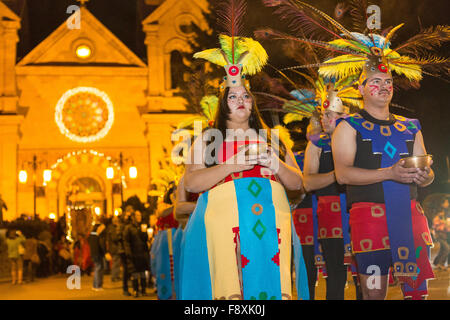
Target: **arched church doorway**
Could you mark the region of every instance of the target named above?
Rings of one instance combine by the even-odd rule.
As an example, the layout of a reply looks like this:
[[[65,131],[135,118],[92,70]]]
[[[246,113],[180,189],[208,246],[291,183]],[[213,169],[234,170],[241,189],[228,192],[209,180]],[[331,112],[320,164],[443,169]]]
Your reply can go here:
[[[67,221],[70,226],[70,233],[68,236],[73,239],[87,236],[91,230],[91,226],[102,217],[104,216],[107,211],[107,201],[104,188],[102,186],[100,181],[93,177],[73,177],[75,178],[68,181],[66,197],[66,203],[69,214],[67,217]]]
[[[68,230],[67,231],[69,240],[75,239],[79,235],[84,235],[88,234],[93,223],[99,218],[111,216],[114,212],[115,207],[120,207],[120,198],[114,199],[114,197],[120,197],[120,195],[113,191],[113,186],[120,183],[120,177],[116,174],[112,180],[107,177],[107,168],[111,168],[116,172],[120,171],[118,164],[113,161],[110,157],[92,150],[84,150],[82,151],[72,152],[61,158],[52,166],[52,179],[49,185],[49,190],[48,199],[54,211],[61,217],[65,216]]]

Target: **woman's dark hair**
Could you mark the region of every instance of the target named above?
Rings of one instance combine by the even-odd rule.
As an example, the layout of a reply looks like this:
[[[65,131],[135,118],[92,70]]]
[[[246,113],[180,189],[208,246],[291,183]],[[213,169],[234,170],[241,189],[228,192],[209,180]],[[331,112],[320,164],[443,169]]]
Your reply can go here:
[[[230,110],[228,104],[228,95],[231,87],[226,87],[219,97],[219,107],[217,111],[214,124],[214,128],[220,131],[224,140],[226,137],[227,123],[230,119]],[[249,127],[253,129],[258,133],[260,129],[266,130],[267,134],[267,143],[271,145],[272,147],[277,148],[277,146],[272,144],[271,134],[271,130],[269,126],[265,123],[258,109],[254,95],[246,89],[247,93],[252,97],[252,106],[251,113],[249,119]],[[278,141],[281,147],[278,151],[280,159],[284,160],[286,152],[285,146],[281,140]],[[217,158],[213,165],[206,164],[207,167],[212,166],[218,163]],[[207,144],[208,145],[213,141],[208,141]],[[215,155],[216,158],[219,155]]]

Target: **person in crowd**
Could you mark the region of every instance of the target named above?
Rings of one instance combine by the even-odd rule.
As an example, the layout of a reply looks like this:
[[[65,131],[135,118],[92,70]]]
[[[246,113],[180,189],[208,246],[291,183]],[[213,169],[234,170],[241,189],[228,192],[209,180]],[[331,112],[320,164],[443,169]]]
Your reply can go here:
[[[37,268],[40,262],[40,259],[38,253],[38,242],[33,234],[29,234],[26,238],[25,245],[24,244],[25,249],[25,253],[23,257],[24,261],[24,265],[25,277],[27,282],[33,282],[36,275]]]
[[[147,244],[148,236],[145,224],[142,224],[142,215],[140,211],[137,210],[131,213],[130,218],[130,223],[126,225],[123,234],[123,241],[125,252],[128,272],[131,276],[133,288],[133,296],[136,298],[140,296],[147,296],[146,287],[146,283],[145,272],[149,270],[149,250]],[[140,283],[140,291],[139,288],[139,281]]]
[[[47,242],[40,240],[38,240],[37,253],[38,251],[39,260],[40,262],[37,268],[36,275],[40,278],[45,278],[49,276],[50,276],[51,272],[50,267],[50,248],[47,243]]]
[[[119,246],[118,251],[119,255],[120,255],[123,272],[122,273],[122,285],[123,295],[127,296],[131,296],[129,289],[128,283],[130,275],[128,268],[129,262],[128,264],[124,243],[124,232],[127,226],[127,225],[131,223],[130,216],[134,213],[134,209],[131,205],[127,205],[125,209],[122,216],[121,222],[119,226],[120,233],[121,239],[118,243]]]
[[[21,231],[20,230],[10,229],[8,231],[6,243],[7,243],[8,257],[11,267],[11,278],[12,284],[22,284],[23,278],[23,255],[25,254],[25,250],[24,245],[26,240]]]
[[[73,259],[71,250],[69,242],[67,240],[65,235],[61,235],[59,240],[56,242],[54,247],[56,260],[55,267],[55,271],[59,274],[65,274],[67,270],[68,266],[69,266],[73,263]]]
[[[107,233],[107,252],[111,257],[111,281],[113,282],[120,281],[120,269],[121,263],[120,250],[122,238],[120,222],[120,218],[117,216],[112,217],[112,223],[108,226]]]
[[[93,291],[103,291],[104,262],[104,258],[106,250],[105,227],[104,223],[96,223],[93,227],[88,239],[89,246],[92,259],[94,263]]]
[[[45,278],[51,275],[53,271],[53,262],[54,258],[53,241],[52,234],[50,231],[49,221],[48,217],[44,222],[48,225],[38,234],[38,239],[45,247],[40,246],[40,250],[43,255],[45,252],[45,257],[41,257],[41,267]]]

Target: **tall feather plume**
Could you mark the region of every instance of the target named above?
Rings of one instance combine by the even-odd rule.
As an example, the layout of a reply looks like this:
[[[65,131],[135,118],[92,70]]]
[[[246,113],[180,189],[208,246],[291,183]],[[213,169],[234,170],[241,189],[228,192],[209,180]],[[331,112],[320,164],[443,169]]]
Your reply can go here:
[[[353,26],[352,27],[353,30],[363,33],[367,28],[367,14],[366,10],[368,6],[368,4],[367,0],[350,0],[349,4],[350,10],[350,15],[352,19]]]
[[[236,56],[235,58],[234,46],[235,44],[234,37],[238,36],[242,28],[243,22],[243,17],[245,13],[246,9],[246,5],[245,1],[241,0],[228,0],[223,6],[217,13],[218,17],[218,24],[225,32],[228,36],[232,37],[232,63],[235,64]]]
[[[408,53],[418,55],[425,53],[428,50],[433,50],[438,47],[442,45],[442,43],[450,40],[450,26],[446,25],[439,25],[437,26],[432,26],[428,28],[423,30],[419,33],[398,46],[395,50],[400,53]]]
[[[263,4],[268,7],[272,7],[279,6],[281,2],[280,0],[262,0]]]
[[[264,29],[260,29],[254,32],[255,37],[259,39],[282,40],[288,40],[297,42],[306,43],[332,51],[343,54],[348,54],[358,56],[363,56],[363,55],[355,51],[350,50],[350,49],[337,46],[333,45],[333,44],[322,41],[295,37],[288,34],[273,30],[274,29],[266,28]]]
[[[323,38],[329,37],[330,35],[334,37],[340,37],[339,34],[319,23],[321,19],[315,14],[311,13],[308,15],[296,5],[290,1],[280,1],[280,4],[277,8],[274,13],[280,16],[284,20],[288,21],[288,27],[298,34],[304,37],[304,34],[318,39]]]
[[[355,38],[351,33],[349,30],[348,30],[338,22],[320,10],[316,8],[311,5],[298,0],[286,0],[284,1],[289,1],[296,4],[295,5],[300,9],[305,9],[303,10],[308,11],[318,15],[324,19],[330,24],[342,33],[347,37],[353,40],[360,42],[359,39]],[[337,35],[337,38],[342,38],[341,36]],[[336,35],[333,31],[333,35],[336,36]]]
[[[391,39],[397,30],[401,28],[404,24],[403,22],[402,24],[401,24],[390,30],[386,36],[384,42],[385,40],[383,50],[388,47],[390,39]]]

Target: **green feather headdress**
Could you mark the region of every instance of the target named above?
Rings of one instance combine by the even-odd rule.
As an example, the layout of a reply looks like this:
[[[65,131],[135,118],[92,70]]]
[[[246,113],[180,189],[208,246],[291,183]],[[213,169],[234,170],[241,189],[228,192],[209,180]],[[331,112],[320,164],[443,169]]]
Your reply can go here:
[[[230,0],[225,3],[223,10],[218,11],[219,20],[218,21],[225,31],[224,34],[220,34],[219,38],[220,48],[208,49],[194,54],[194,58],[202,58],[225,68],[227,75],[224,79],[225,83],[220,86],[221,91],[228,87],[240,86],[245,85],[249,90],[249,85],[245,78],[245,75],[253,75],[262,70],[268,59],[267,53],[258,41],[251,38],[239,36],[240,29],[242,28],[242,18],[246,10],[246,6],[244,0]]]
[[[326,14],[311,5],[298,0],[262,0],[267,6],[276,7],[276,13],[280,14],[282,19],[287,19],[296,31],[301,30],[313,35],[318,32],[332,38],[332,41],[322,41],[288,35],[271,30],[261,30],[257,32],[260,37],[295,41],[324,49],[329,52],[337,53],[339,56],[329,59],[322,63],[318,63],[293,67],[297,69],[315,67],[319,67],[319,72],[322,76],[338,78],[351,76],[362,73],[363,79],[372,72],[390,72],[391,70],[399,75],[404,76],[413,83],[422,80],[422,74],[438,76],[430,72],[448,71],[450,59],[426,55],[444,42],[450,40],[450,28],[446,26],[431,27],[414,36],[396,48],[391,49],[391,41],[397,30],[403,26],[402,23],[389,31],[385,37],[374,33],[364,34],[350,31]]]

